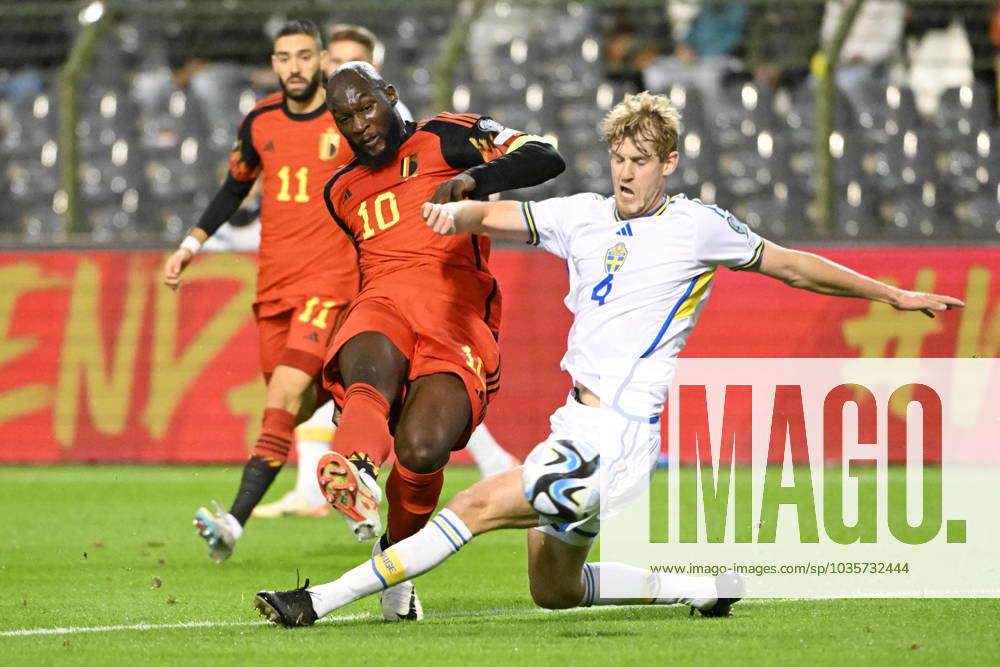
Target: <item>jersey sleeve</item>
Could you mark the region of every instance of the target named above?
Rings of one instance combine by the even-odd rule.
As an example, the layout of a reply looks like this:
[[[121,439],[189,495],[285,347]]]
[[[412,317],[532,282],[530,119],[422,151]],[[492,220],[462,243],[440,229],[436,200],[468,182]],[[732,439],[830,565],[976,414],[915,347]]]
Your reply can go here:
[[[743,270],[756,268],[761,260],[764,246],[763,239],[733,215],[727,211],[713,207],[706,207],[702,213],[696,227],[695,251],[698,260],[710,266],[724,266],[733,270]]]
[[[583,216],[573,214],[581,204],[580,199],[584,197],[597,203],[599,199],[595,194],[552,198],[536,202],[522,202],[522,214],[529,233],[528,243],[541,248],[563,259],[568,259],[570,252],[570,242],[574,221],[580,220]]]
[[[251,114],[244,119],[239,128],[237,139],[230,154],[229,167],[229,175],[237,181],[246,182],[252,182],[258,177],[262,168],[260,157],[253,144],[252,137],[252,125],[255,114]]]
[[[427,122],[426,129],[432,130],[440,137],[442,155],[451,167],[463,170],[489,161],[501,156],[524,143],[518,139],[527,136],[521,132],[507,128],[491,118],[472,114],[462,114],[442,113]]]

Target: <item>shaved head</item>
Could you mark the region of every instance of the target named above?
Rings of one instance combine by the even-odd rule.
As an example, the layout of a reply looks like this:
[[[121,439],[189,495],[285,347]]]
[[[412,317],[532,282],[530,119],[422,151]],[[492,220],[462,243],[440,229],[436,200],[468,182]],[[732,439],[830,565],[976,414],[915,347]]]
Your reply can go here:
[[[383,90],[389,86],[372,64],[362,61],[352,61],[343,64],[339,67],[331,74],[327,85],[328,91],[332,92],[337,84],[338,77],[357,77],[366,82],[371,90]]]

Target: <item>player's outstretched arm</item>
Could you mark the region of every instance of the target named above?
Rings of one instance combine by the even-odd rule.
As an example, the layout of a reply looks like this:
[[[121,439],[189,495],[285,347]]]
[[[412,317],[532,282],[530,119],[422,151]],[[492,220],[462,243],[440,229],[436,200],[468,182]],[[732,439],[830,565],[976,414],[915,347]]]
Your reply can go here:
[[[507,201],[486,202],[469,200],[442,204],[427,202],[423,204],[421,212],[427,224],[434,232],[442,235],[461,234],[487,234],[494,239],[527,242],[531,236],[523,216],[521,202]]]
[[[904,290],[863,275],[813,253],[791,250],[765,240],[765,246],[758,272],[780,280],[793,287],[833,296],[854,297],[887,303],[899,310],[918,310],[933,318],[933,311],[941,311],[964,306],[964,302],[949,296]]]

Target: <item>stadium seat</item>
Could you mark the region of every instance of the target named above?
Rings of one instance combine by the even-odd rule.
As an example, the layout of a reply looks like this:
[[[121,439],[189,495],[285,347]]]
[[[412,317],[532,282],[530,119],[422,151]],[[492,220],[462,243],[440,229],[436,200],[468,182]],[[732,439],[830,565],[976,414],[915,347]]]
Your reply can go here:
[[[13,207],[15,223],[21,233],[21,237],[26,243],[43,245],[65,241],[66,237],[65,222],[64,216],[66,203],[65,196],[60,190],[47,197],[38,197],[14,203]]]
[[[200,116],[205,119],[206,138],[213,149],[227,151],[233,144],[240,121],[252,108],[256,101],[253,91],[249,88],[250,82],[241,67],[233,63],[213,63],[192,77],[190,88],[190,99],[199,106]]]
[[[46,92],[38,95],[19,98],[3,102],[3,115],[10,120],[4,122],[5,131],[0,138],[0,154],[9,155],[27,155],[35,153],[45,144],[58,136],[59,118],[57,96]]]
[[[51,198],[59,187],[59,152],[57,142],[49,138],[42,146],[37,148],[30,155],[21,152],[8,158],[5,168],[9,202],[33,202],[40,198]]]
[[[938,129],[943,140],[947,141],[976,134],[980,131],[989,127],[992,117],[991,104],[995,104],[985,86],[977,81],[972,81],[970,84],[948,89],[941,95],[937,109],[929,120]]]
[[[191,100],[189,94],[176,88],[171,84],[162,86],[155,93],[146,93],[140,98],[138,120],[139,139],[142,146],[151,150],[175,148],[188,137],[202,138],[207,136],[205,123],[197,103]]]
[[[886,85],[882,80],[861,79],[854,85],[843,89],[842,93],[852,106],[856,115],[857,123],[867,143],[881,145],[903,132],[919,128],[922,124],[917,110],[913,91],[907,86]]]
[[[962,135],[941,136],[939,150],[937,154],[936,164],[940,172],[942,182],[953,191],[958,198],[972,197],[992,188],[1000,178],[1000,169],[997,165],[997,157],[1000,153],[1000,130],[980,129],[973,133]]]
[[[679,148],[680,158],[676,174],[670,178],[670,182],[686,192],[698,192],[703,182],[715,183],[718,179],[715,155],[716,151],[710,140],[711,135],[692,130],[683,133],[680,137],[680,144]]]
[[[729,209],[735,216],[750,226],[753,230],[769,240],[782,242],[789,241],[801,241],[813,239],[815,235],[807,218],[805,200],[791,195],[787,188],[777,187],[753,196],[734,199],[735,204]]]
[[[746,138],[755,137],[760,132],[773,130],[776,122],[772,107],[772,96],[768,89],[759,87],[750,82],[733,81],[721,86],[715,99],[708,100],[712,110],[710,116],[716,136],[716,142],[723,148],[743,143]]]
[[[77,131],[80,151],[85,155],[109,150],[113,144],[119,141],[131,142],[135,136],[136,110],[128,95],[116,89],[101,86],[88,89],[81,97]]]
[[[883,197],[905,191],[912,194],[920,192],[925,182],[934,182],[937,178],[935,163],[937,155],[937,147],[934,133],[926,129],[908,129],[894,135],[885,135],[884,141],[877,143],[868,143],[862,151],[861,163],[866,186],[878,191]]]
[[[995,243],[1000,240],[1000,186],[992,191],[986,191],[958,203],[951,209],[957,224],[957,232],[960,237],[977,240],[990,240]]]
[[[875,212],[876,194],[865,189],[859,179],[845,181],[842,194],[836,203],[836,211],[833,231],[835,238],[847,240],[871,239],[879,235],[880,229]]]
[[[879,214],[883,221],[883,236],[888,240],[927,240],[953,236],[954,232],[949,221],[942,216],[937,201],[937,188],[933,182],[926,182],[921,185],[919,192],[905,189],[892,193],[883,194],[878,203]]]
[[[682,133],[697,132],[703,135],[713,134],[710,128],[712,127],[711,116],[707,111],[703,96],[697,88],[674,85],[666,92],[672,104],[681,115]]]
[[[571,176],[574,191],[595,192],[601,194],[610,195],[612,191],[611,177],[607,149],[599,144],[589,149],[578,150],[572,155],[567,157],[568,163],[567,174]]]

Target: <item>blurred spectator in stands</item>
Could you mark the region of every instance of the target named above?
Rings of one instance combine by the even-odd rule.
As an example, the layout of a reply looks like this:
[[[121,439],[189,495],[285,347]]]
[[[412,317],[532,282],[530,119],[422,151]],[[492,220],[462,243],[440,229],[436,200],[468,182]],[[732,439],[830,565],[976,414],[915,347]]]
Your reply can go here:
[[[735,56],[742,44],[743,30],[748,8],[738,3],[716,2],[704,2],[698,5],[696,14],[671,55],[657,58],[644,70],[645,84],[653,92],[665,92],[673,85],[696,86],[707,96],[712,96],[726,72],[734,70],[738,63]]]
[[[807,4],[776,3],[755,6],[748,16],[744,39],[744,57],[746,66],[757,84],[773,88],[782,85],[794,85],[808,75],[812,58],[819,47],[819,30],[823,8],[817,5]]]
[[[615,12],[613,21],[605,33],[605,60],[608,79],[617,82],[630,84],[638,91],[646,88],[642,72],[659,54],[660,48],[647,30],[639,30],[633,20],[632,11],[621,8]]]
[[[837,84],[845,88],[853,87],[867,79],[886,79],[888,65],[900,53],[906,13],[906,6],[901,2],[890,0],[866,0],[861,6],[843,44],[836,70]],[[826,4],[821,33],[822,42],[824,46],[832,40],[843,17],[844,11],[854,0],[830,0]]]
[[[247,20],[228,19],[223,23],[192,10],[169,16],[168,21],[157,15],[137,14],[143,36],[143,46],[139,70],[133,82],[133,93],[140,103],[151,105],[174,90],[190,90],[199,100],[209,100],[226,96],[222,91],[241,84],[250,84],[262,95],[278,90],[278,83],[269,62],[261,58],[256,48],[270,39],[261,29],[258,16]]]
[[[14,98],[32,96],[43,91],[46,76],[52,74],[65,61],[71,41],[65,29],[65,22],[61,20],[64,8],[56,5],[65,4],[57,0],[39,0],[22,5],[31,5],[28,13],[22,14],[13,6],[0,13],[0,32],[3,36],[0,51],[0,98]],[[53,5],[51,15],[41,10],[44,5]]]
[[[978,26],[980,41],[986,41],[987,8],[980,2],[967,2],[949,1],[944,2],[922,2],[910,6],[906,24],[908,75],[909,83],[914,92],[918,109],[922,114],[929,115],[936,111],[940,95],[947,89],[969,84],[974,80],[973,68],[974,54],[965,22]]]

